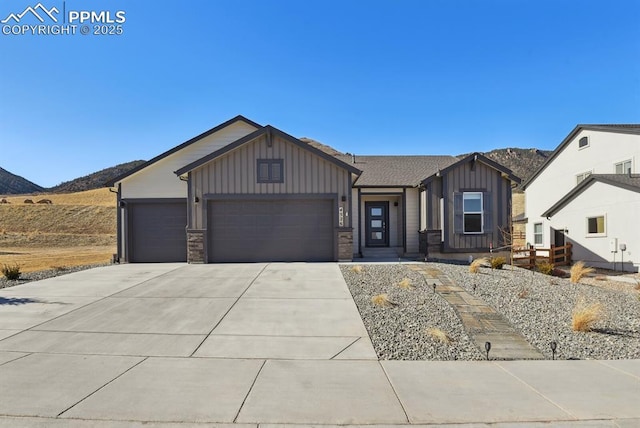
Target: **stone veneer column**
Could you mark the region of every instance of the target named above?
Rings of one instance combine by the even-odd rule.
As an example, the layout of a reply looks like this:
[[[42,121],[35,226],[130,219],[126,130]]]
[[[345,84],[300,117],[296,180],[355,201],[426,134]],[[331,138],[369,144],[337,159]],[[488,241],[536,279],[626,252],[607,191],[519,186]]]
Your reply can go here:
[[[338,231],[338,261],[352,261],[353,255],[353,232],[350,228],[349,230],[342,230]]]
[[[205,263],[204,256],[204,242],[205,230],[187,230],[187,259],[188,263]]]

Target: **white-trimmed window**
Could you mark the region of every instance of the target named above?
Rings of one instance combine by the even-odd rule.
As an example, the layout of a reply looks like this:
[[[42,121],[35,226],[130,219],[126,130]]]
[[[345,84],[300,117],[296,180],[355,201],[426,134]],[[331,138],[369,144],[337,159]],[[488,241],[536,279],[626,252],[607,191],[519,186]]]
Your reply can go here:
[[[615,164],[615,173],[618,174],[627,174],[631,173],[632,167],[632,160],[629,159]]]
[[[588,147],[590,145],[588,136],[583,136],[585,137],[580,138],[578,142],[578,148],[581,149]]]
[[[463,223],[464,227],[463,232],[466,234],[479,234],[483,233],[483,192],[463,192]]]
[[[579,174],[576,175],[576,185],[580,184],[583,181],[589,176],[592,174],[592,171],[589,171]]]
[[[598,216],[591,216],[586,218],[586,227],[587,237],[591,237],[606,236],[606,215],[600,215]]]
[[[541,223],[534,223],[533,227],[534,229],[534,245],[543,245],[543,224]]]

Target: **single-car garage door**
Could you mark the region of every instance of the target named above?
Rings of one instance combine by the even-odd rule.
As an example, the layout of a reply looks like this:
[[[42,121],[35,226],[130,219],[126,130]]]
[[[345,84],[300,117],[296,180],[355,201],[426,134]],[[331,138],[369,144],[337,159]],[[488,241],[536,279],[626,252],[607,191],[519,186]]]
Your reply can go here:
[[[128,258],[129,262],[184,262],[187,258],[187,242],[185,229],[187,224],[187,210],[186,201],[179,202],[129,203],[127,206],[129,222],[129,234],[130,238],[129,245],[130,253]]]
[[[333,213],[334,201],[330,199],[296,199],[268,200],[224,200],[210,201],[208,207],[208,227],[209,231],[208,258],[210,262],[300,261],[334,261],[334,230]]]

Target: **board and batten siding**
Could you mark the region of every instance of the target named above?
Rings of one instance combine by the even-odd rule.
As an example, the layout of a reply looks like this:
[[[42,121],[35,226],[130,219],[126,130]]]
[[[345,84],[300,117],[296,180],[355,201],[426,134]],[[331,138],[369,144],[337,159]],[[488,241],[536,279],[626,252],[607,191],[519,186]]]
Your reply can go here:
[[[271,146],[267,146],[267,136],[262,136],[192,171],[191,175],[192,195],[204,201],[205,195],[282,195],[290,194],[299,195],[335,195],[345,214],[348,213],[348,196],[350,192],[350,172],[334,164],[307,150],[278,137],[273,136]],[[283,183],[257,183],[257,159],[283,159]],[[192,210],[192,228],[204,228],[204,208]],[[349,215],[345,215],[343,227],[350,227]],[[347,197],[347,201],[341,201],[342,196]],[[200,206],[207,205],[203,202]]]
[[[406,208],[406,228],[405,232],[406,236],[406,253],[411,254],[417,254],[419,251],[419,230],[420,226],[419,211],[419,199],[420,197],[418,188],[406,188],[406,200],[405,204]]]
[[[186,182],[182,181],[175,175],[175,171],[255,131],[255,127],[242,121],[238,121],[212,134],[207,136],[129,176],[122,180],[122,199],[137,198],[187,198],[187,189]]]
[[[422,193],[422,197],[425,203],[423,211],[424,219],[423,228],[427,230],[439,230],[442,228],[440,202],[443,196],[442,191],[442,178],[436,178],[428,183]]]
[[[498,228],[508,226],[509,204],[511,193],[511,181],[502,177],[500,172],[476,160],[473,172],[472,169],[473,162],[467,162],[447,172],[442,178],[443,191],[446,195],[444,243],[444,251],[484,250],[489,248],[491,243],[495,247],[501,246],[501,236]],[[491,230],[485,230],[483,234],[469,234],[455,233],[454,228],[455,217],[454,212],[454,192],[477,191],[491,194],[485,201],[484,212],[491,216]]]

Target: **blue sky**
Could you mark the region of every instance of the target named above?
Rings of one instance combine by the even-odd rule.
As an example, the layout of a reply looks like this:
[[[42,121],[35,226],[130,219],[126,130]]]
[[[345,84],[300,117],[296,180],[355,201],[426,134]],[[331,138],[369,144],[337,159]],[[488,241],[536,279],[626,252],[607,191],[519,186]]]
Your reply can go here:
[[[340,150],[364,154],[457,154],[506,147],[553,149],[577,123],[640,123],[640,5],[639,1],[497,0],[469,1],[311,1],[92,1],[66,0],[64,10],[126,11],[122,35],[0,35],[0,166],[46,187],[126,161],[150,158],[238,114],[297,136],[313,138]],[[37,0],[3,0],[0,4],[0,20],[37,4]],[[44,7],[62,9],[63,0],[41,0]],[[38,23],[28,16],[22,22]]]

